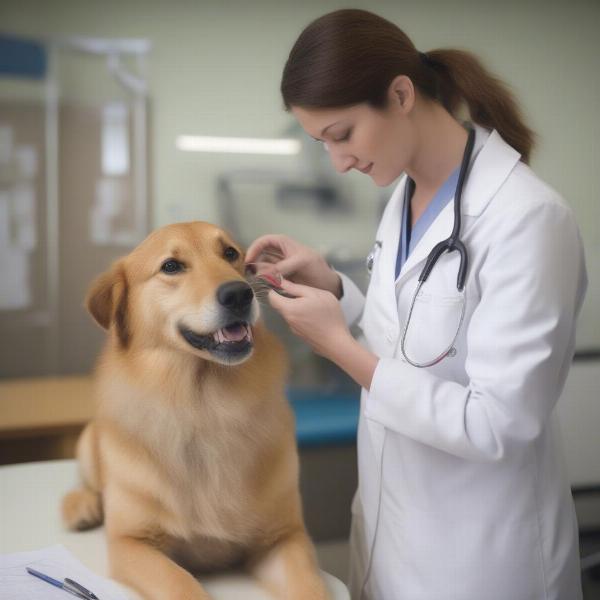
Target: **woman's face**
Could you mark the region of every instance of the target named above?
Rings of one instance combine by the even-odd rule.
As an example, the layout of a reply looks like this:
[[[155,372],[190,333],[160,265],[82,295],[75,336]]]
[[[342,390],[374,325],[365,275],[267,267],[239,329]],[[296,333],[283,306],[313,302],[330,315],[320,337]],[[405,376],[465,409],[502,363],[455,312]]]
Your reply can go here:
[[[388,186],[403,173],[412,155],[413,141],[412,129],[404,111],[399,110],[395,102],[391,102],[386,108],[381,110],[375,109],[364,103],[345,108],[319,109],[292,107],[291,111],[304,129],[314,139],[322,141],[330,155],[334,168],[341,173],[356,169],[370,176],[377,186]]]

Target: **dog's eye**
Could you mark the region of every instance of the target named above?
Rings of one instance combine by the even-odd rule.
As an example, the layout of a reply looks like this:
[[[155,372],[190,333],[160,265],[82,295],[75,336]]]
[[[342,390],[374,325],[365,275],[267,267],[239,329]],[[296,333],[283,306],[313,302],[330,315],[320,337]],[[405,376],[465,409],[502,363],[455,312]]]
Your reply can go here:
[[[235,248],[231,247],[227,247],[224,251],[224,258],[230,262],[234,262],[239,257],[239,253]]]
[[[173,274],[178,273],[184,270],[184,264],[174,259],[169,259],[163,263],[161,267],[161,271],[167,274]]]

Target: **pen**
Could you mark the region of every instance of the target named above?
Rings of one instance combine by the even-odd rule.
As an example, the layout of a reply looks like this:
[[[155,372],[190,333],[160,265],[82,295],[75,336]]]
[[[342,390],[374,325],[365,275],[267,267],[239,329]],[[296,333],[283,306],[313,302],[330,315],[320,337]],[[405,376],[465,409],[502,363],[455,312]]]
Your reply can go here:
[[[81,599],[86,600],[99,600],[97,596],[78,583],[71,579],[66,578],[62,581],[57,580],[47,575],[29,567],[25,567],[28,573],[43,580],[50,584],[76,596]]]

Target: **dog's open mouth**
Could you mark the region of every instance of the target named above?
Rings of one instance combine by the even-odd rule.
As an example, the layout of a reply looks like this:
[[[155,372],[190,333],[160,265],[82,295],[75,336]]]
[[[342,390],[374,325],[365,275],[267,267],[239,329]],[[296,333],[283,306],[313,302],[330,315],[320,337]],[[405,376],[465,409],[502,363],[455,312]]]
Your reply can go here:
[[[245,341],[252,342],[252,330],[247,322],[236,322],[218,330],[213,335],[214,340],[219,344],[228,343],[236,343]]]
[[[253,347],[253,335],[251,327],[249,323],[245,321],[236,321],[218,330],[211,334],[199,334],[180,324],[179,330],[184,339],[193,347],[201,350],[205,350],[222,358],[227,359],[246,356]]]

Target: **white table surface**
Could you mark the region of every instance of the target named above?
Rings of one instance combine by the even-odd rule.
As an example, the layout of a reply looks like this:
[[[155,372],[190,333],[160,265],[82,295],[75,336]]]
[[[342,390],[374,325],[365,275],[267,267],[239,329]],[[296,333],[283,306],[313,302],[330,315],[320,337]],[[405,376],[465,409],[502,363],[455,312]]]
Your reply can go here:
[[[35,550],[61,543],[86,566],[99,575],[108,577],[108,566],[104,528],[83,532],[71,532],[64,529],[60,517],[60,504],[63,494],[77,486],[77,473],[75,460],[57,460],[4,466],[0,466],[0,554]],[[200,578],[202,584],[214,600],[271,600],[271,596],[245,574],[224,574]],[[330,574],[322,573],[333,600],[349,600],[349,594],[344,584]],[[128,590],[131,599],[141,598],[134,591]]]

